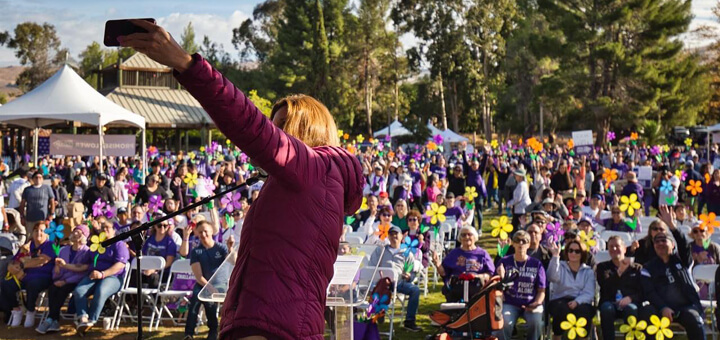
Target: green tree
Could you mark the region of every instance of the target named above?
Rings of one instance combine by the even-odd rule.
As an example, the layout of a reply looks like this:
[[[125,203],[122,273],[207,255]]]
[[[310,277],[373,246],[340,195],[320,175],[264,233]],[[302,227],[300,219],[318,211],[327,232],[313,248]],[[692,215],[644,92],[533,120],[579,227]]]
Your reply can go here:
[[[7,103],[8,102],[8,98],[7,94],[3,93],[0,93],[0,105],[3,105]]]
[[[271,101],[262,97],[258,95],[257,90],[250,90],[248,93],[248,97],[263,114],[269,118],[270,118],[272,107],[273,106]]]
[[[193,54],[199,51],[199,48],[195,42],[195,32],[191,21],[185,28],[181,37],[181,45],[186,52]]]
[[[79,66],[80,73],[91,86],[96,87],[97,85],[97,79],[98,75],[93,71],[96,71],[117,63],[119,58],[126,60],[136,53],[133,49],[125,47],[119,49],[108,49],[102,48],[100,44],[94,41],[84,49],[79,55],[81,59]]]
[[[232,42],[234,46],[240,53],[240,59],[244,61],[250,60],[254,57],[262,63],[271,55],[277,44],[277,37],[281,24],[284,19],[285,0],[268,0],[257,5],[254,10],[252,19],[247,19],[238,27],[233,29],[233,37]]]
[[[15,49],[15,54],[22,65],[30,65],[18,77],[16,81],[20,89],[24,92],[30,91],[43,82],[51,76],[53,67],[63,61],[66,56],[67,50],[60,48],[61,43],[56,33],[54,26],[47,23],[41,25],[31,22],[26,22],[17,25],[14,31],[14,36],[8,41],[8,47]]]

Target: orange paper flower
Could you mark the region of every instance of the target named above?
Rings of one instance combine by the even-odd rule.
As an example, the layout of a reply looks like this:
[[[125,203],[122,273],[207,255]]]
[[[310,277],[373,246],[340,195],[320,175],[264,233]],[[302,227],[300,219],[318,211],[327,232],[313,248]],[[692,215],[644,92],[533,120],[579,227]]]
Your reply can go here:
[[[716,227],[720,227],[720,221],[718,221],[717,222],[715,213],[710,212],[709,214],[702,214],[698,217],[701,221],[699,228],[708,231],[708,234],[712,234],[714,232],[714,228]]]
[[[709,173],[706,173],[704,176],[706,184],[710,183],[711,177]]]
[[[380,224],[378,227],[378,231],[374,234],[378,236],[380,240],[384,240],[388,237],[389,233],[390,225],[388,224]]]
[[[574,147],[574,143],[573,139],[570,139],[567,144],[568,148],[571,149]]]
[[[701,181],[689,180],[689,184],[690,185],[686,186],[686,190],[693,196],[697,196],[698,193],[702,193],[703,191],[701,185],[702,185]]]
[[[630,140],[637,140],[638,138],[638,133],[634,132],[632,132],[630,136]]]

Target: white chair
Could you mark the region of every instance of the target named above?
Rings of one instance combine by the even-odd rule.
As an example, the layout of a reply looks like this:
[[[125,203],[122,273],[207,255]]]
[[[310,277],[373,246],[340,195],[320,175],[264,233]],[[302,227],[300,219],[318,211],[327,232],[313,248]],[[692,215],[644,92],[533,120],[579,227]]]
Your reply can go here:
[[[717,327],[717,321],[715,318],[715,310],[717,307],[715,300],[715,274],[719,266],[716,263],[711,265],[696,265],[693,270],[693,279],[696,281],[702,282],[708,285],[708,291],[709,295],[707,300],[701,300],[702,307],[710,310],[710,313],[706,313],[710,319],[711,323],[710,333],[712,334],[712,338],[716,339],[718,334]]]
[[[357,236],[346,235],[345,237],[345,241],[348,243],[353,244],[363,244],[364,242],[364,241],[361,237]]]
[[[600,251],[594,255],[595,263],[597,264],[611,260],[611,257],[608,251]]]
[[[120,321],[120,313],[122,308],[120,291],[113,295],[108,301],[114,304],[115,308],[112,319],[112,325],[111,323],[113,329],[118,329]],[[127,285],[127,281],[130,279],[130,275],[131,271],[130,263],[129,262],[125,264],[125,270],[123,276],[122,282],[121,289]]]
[[[194,278],[189,258],[174,261],[170,268],[169,277],[167,282],[158,294],[158,307],[160,311],[160,314],[156,320],[156,329],[159,327],[161,320],[171,320],[174,326],[184,325],[184,322],[178,322],[179,318],[174,317],[171,310],[167,306],[168,299],[175,299],[178,301],[184,301],[189,304],[189,298],[192,294],[192,289],[188,290],[172,290],[173,283],[177,278],[178,275],[189,275]],[[164,318],[162,317],[166,314],[168,317]]]
[[[720,232],[716,232],[716,233],[711,234],[710,239],[711,237],[711,241],[716,243],[720,243]]]
[[[652,216],[643,216],[638,218],[643,228],[649,228],[650,224],[656,220],[657,220],[657,218]]]
[[[147,320],[147,317],[142,315],[142,310],[138,310],[136,316],[133,316],[130,307],[126,302],[127,295],[137,295],[137,287],[130,287],[130,284],[136,284],[130,280],[129,276],[120,292],[120,310],[118,324],[119,327],[119,321],[123,319],[123,313],[127,310],[128,316],[132,321],[137,317]],[[150,331],[152,331],[153,326],[156,316],[160,317],[160,311],[157,304],[158,298],[159,288],[142,288],[142,296],[137,298],[149,303],[152,309],[152,313],[149,319],[149,323]],[[141,271],[150,270],[156,270],[162,278],[165,267],[165,258],[160,256],[141,256]],[[134,258],[131,265],[132,271],[135,271],[137,258]],[[141,273],[136,274],[141,276]]]
[[[612,215],[611,211],[605,210],[604,210],[600,212],[600,218],[603,220],[611,219]]]
[[[606,242],[608,241],[610,237],[615,236],[619,236],[623,241],[625,245],[629,245],[633,242],[633,237],[632,233],[616,231],[604,230],[600,235],[601,238]]]
[[[389,309],[385,314],[389,319],[390,324],[389,328],[389,332],[380,334],[389,336],[389,340],[392,340],[394,329],[395,302],[397,299],[397,277],[392,267],[378,267],[376,272],[376,267],[368,267],[360,268],[359,281],[363,282],[367,280],[371,280],[371,285],[368,290],[368,297],[370,297],[378,281],[385,277],[390,277],[393,283],[393,299],[387,303]],[[363,308],[362,304],[359,308]]]

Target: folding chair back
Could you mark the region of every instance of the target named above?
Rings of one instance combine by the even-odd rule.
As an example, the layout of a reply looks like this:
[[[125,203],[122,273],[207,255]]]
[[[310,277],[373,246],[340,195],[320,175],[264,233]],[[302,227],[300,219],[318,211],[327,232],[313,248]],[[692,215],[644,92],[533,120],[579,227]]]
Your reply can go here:
[[[608,251],[606,250],[604,251],[600,251],[598,252],[594,255],[595,261],[597,264],[611,260],[611,256],[610,256]]]
[[[621,238],[626,245],[630,245],[631,244],[633,240],[633,236],[631,233],[625,232],[616,231],[604,230],[600,235],[601,238],[606,242],[608,241],[610,237],[615,236],[617,236]]]
[[[126,273],[127,277],[123,289],[120,290],[120,310],[117,322],[118,326],[123,317],[124,312],[127,310],[129,317],[134,320],[138,316],[144,319],[149,319],[150,331],[155,323],[155,316],[160,317],[160,311],[157,304],[158,294],[160,291],[160,287],[156,288],[142,288],[142,296],[138,296],[138,301],[142,299],[147,302],[152,309],[152,313],[149,318],[142,315],[142,310],[137,311],[137,315],[133,316],[131,307],[126,303],[126,296],[131,295],[137,295],[137,288],[129,285],[136,283],[131,281],[129,272],[136,271],[138,258],[136,256],[131,263],[131,269]],[[164,257],[160,256],[140,256],[140,271],[153,270],[157,271],[160,277],[163,277],[166,262]],[[141,276],[141,273],[136,274]]]
[[[177,298],[177,301],[182,301],[189,302],[188,298],[192,293],[192,288],[188,289],[173,289],[178,279],[185,279],[177,277],[181,275],[185,277],[189,276],[194,278],[191,266],[189,259],[182,259],[173,262],[170,269],[169,278],[163,289],[158,294],[158,307],[160,311],[160,314],[156,320],[156,330],[159,326],[161,320],[171,320],[174,326],[184,325],[183,318],[174,317],[171,310],[167,306],[168,302],[167,299],[173,298]]]

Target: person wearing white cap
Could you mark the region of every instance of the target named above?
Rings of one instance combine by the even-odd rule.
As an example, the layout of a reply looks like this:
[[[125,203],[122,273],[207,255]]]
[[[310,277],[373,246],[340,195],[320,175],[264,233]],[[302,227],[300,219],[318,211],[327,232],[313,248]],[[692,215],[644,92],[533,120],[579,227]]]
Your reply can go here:
[[[526,173],[525,169],[519,168],[513,172],[517,184],[513,193],[513,198],[507,203],[510,208],[511,206],[513,215],[512,222],[514,230],[518,230],[520,226],[520,217],[525,215],[526,209],[531,203],[529,188],[525,179]]]
[[[373,172],[368,178],[368,180],[363,191],[364,195],[371,194],[378,196],[383,192],[387,192],[388,175],[386,170],[380,163],[376,163],[373,167]]]

